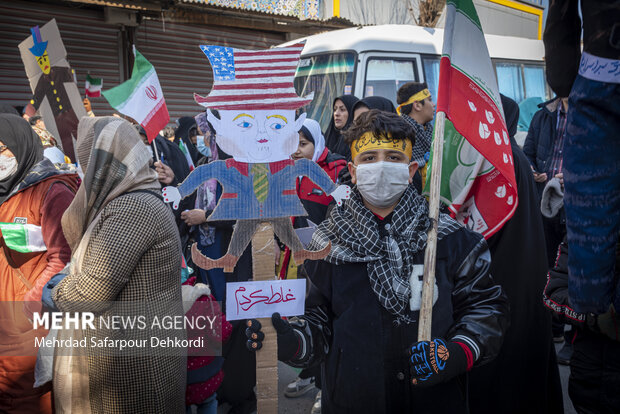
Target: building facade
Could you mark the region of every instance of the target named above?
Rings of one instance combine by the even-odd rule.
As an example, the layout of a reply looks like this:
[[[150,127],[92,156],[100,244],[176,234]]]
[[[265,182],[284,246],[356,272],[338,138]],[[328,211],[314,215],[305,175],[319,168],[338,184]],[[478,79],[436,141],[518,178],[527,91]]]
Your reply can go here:
[[[212,71],[199,45],[210,44],[249,49],[264,49],[291,39],[323,31],[348,27],[352,24],[340,19],[322,21],[316,18],[318,11],[309,6],[319,4],[318,0],[305,0],[297,1],[275,0],[269,3],[283,6],[270,9],[247,8],[238,2],[189,0],[161,1],[118,1],[94,0],[38,1],[0,0],[0,102],[19,107],[30,101],[32,95],[17,45],[29,36],[31,27],[42,26],[55,17],[67,54],[67,59],[76,74],[78,87],[83,94],[86,75],[103,79],[104,91],[119,84],[130,76],[133,63],[132,44],[152,63],[158,74],[172,121],[182,116],[193,115],[205,109],[194,102],[193,93],[208,94],[212,84]],[[95,115],[111,115],[114,111],[103,97],[90,98]]]

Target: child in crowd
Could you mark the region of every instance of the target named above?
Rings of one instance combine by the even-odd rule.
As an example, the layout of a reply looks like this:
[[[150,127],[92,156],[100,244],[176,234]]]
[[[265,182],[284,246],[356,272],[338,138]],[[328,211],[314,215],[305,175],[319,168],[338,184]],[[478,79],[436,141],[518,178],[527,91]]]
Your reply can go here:
[[[188,340],[204,337],[209,343],[203,348],[199,347],[188,350],[187,369],[187,381],[186,398],[187,414],[192,414],[191,405],[197,405],[197,414],[217,414],[217,390],[223,381],[224,375],[222,368],[224,360],[221,355],[216,355],[221,348],[221,344],[229,339],[232,331],[232,327],[225,317],[207,285],[200,283],[196,283],[196,278],[192,277],[183,283],[182,289],[183,305],[186,317],[190,317],[197,321],[199,316],[205,316],[201,320],[202,325],[208,325],[208,329],[188,329]]]
[[[445,214],[439,216],[433,308],[432,341],[417,340],[424,256],[430,222],[427,202],[410,184],[418,163],[410,162],[416,134],[409,124],[398,115],[372,110],[361,115],[345,133],[346,143],[350,146],[352,162],[348,164],[354,186],[351,197],[342,207],[332,209],[327,219],[318,227],[308,248],[316,251],[331,242],[331,251],[324,260],[307,262],[305,267],[313,285],[307,297],[305,315],[297,320],[285,321],[276,312],[271,319],[277,333],[278,359],[296,367],[309,367],[324,363],[322,391],[322,412],[371,412],[375,413],[414,412],[467,413],[468,409],[466,393],[466,372],[493,359],[499,352],[508,323],[508,300],[489,273],[491,259],[487,245],[482,236],[466,229]],[[247,331],[248,349],[261,349],[260,323],[252,319]]]

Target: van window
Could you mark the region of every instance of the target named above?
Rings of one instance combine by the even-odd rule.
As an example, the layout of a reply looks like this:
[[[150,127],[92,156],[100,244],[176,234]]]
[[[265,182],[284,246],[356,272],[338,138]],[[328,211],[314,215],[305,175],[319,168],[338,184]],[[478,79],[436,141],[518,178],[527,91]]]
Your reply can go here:
[[[525,92],[526,98],[539,97],[544,101],[547,95],[544,66],[524,65],[524,70]]]
[[[312,102],[302,109],[307,113],[307,117],[318,121],[325,132],[332,116],[332,103],[336,97],[347,94],[351,94],[353,89],[353,78],[356,56],[354,52],[342,52],[338,53],[324,54],[307,57],[302,56],[296,72],[294,84],[297,92],[300,96],[305,96],[314,91],[314,98]]]
[[[496,70],[498,81],[499,92],[519,103],[525,99],[524,94],[524,87],[521,69],[521,65],[516,63],[496,63]]]
[[[403,84],[419,80],[416,63],[414,60],[401,60],[386,58],[370,58],[367,63],[366,78],[364,90],[364,97],[373,96],[381,96],[391,100],[396,105],[396,95],[398,90]]]
[[[438,84],[440,68],[440,57],[436,56],[423,56],[422,59],[424,71],[425,79],[432,98],[435,103],[437,100]]]
[[[545,79],[544,65],[529,64],[518,62],[499,62],[495,62],[495,66],[500,94],[501,93],[520,103],[527,98],[540,98],[544,101],[550,97]]]

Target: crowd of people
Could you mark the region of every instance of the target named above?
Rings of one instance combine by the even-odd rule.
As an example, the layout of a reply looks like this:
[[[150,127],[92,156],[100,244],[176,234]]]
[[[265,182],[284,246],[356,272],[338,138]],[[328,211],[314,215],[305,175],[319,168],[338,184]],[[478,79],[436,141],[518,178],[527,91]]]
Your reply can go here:
[[[518,103],[502,95],[501,102],[511,143],[519,202],[514,215],[488,240],[458,224],[443,208],[439,215],[431,341],[417,341],[427,231],[431,226],[428,203],[422,194],[427,179],[435,106],[426,83],[410,82],[399,87],[395,103],[384,97],[337,96],[326,110],[333,112],[326,129],[309,117],[299,121],[292,161],[311,160],[331,179],[330,186],[350,185],[351,197],[340,207],[327,190],[304,175],[296,178],[295,191],[307,215],[284,219],[296,229],[316,226],[310,245],[292,249],[287,239],[275,237],[274,271],[280,279],[306,278],[305,314],[283,319],[277,312],[270,318],[277,335],[278,359],[300,370],[297,378],[285,387],[284,395],[292,399],[319,388],[311,412],[564,413],[564,405],[558,363],[572,366],[568,393],[578,413],[608,413],[620,411],[620,338],[617,315],[620,261],[618,190],[619,154],[617,134],[620,71],[604,76],[590,70],[593,64],[618,64],[618,40],[614,32],[604,7],[582,6],[585,31],[582,64],[571,60],[579,53],[561,47],[580,19],[576,6],[551,5],[545,34],[549,83],[557,94],[534,114],[522,149],[514,139],[521,117]],[[69,159],[30,103],[19,111],[5,104],[0,109],[0,222],[30,225],[31,242],[25,250],[17,250],[2,237],[0,261],[0,301],[26,303],[2,316],[0,348],[27,348],[37,334],[29,320],[35,310],[81,311],[85,304],[125,301],[173,302],[181,315],[195,313],[194,303],[206,303],[221,319],[209,338],[222,344],[222,355],[137,357],[56,355],[47,380],[40,379],[41,356],[0,355],[0,411],[12,413],[91,412],[150,412],[215,414],[225,404],[233,414],[256,411],[256,353],[265,337],[258,321],[226,321],[226,284],[252,278],[252,246],[237,242],[234,220],[210,220],[226,189],[215,177],[203,182],[174,209],[163,201],[162,188],[181,185],[195,169],[223,159],[238,165],[218,144],[220,115],[216,109],[180,118],[150,142],[143,127],[123,116],[96,117],[85,98],[86,116],[78,122],[74,159]],[[320,261],[305,251],[328,251]],[[554,343],[565,342],[557,356]]]

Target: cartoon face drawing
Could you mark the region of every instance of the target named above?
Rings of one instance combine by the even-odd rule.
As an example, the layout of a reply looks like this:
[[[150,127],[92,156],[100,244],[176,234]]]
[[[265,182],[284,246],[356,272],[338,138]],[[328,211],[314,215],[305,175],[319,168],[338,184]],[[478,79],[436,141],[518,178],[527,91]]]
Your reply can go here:
[[[44,74],[49,74],[51,69],[51,66],[47,50],[43,55],[35,57],[36,60],[39,66]]]
[[[236,161],[250,163],[267,163],[289,159],[296,150],[298,145],[298,132],[305,119],[305,113],[295,120],[295,110],[219,110],[220,120],[212,112],[208,110],[208,119],[216,130],[216,140],[221,149],[232,156]]]

